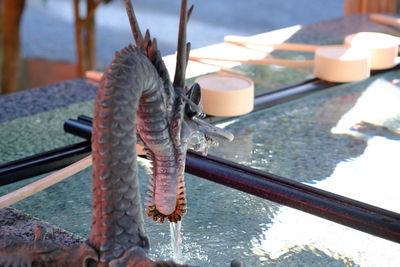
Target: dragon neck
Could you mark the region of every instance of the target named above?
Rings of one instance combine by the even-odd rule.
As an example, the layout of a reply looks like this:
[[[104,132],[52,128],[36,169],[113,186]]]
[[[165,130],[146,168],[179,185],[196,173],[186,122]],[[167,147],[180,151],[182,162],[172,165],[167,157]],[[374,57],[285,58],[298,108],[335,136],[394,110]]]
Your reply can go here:
[[[136,147],[136,128],[144,141],[150,144],[152,139],[155,145],[158,139],[150,134],[146,137],[145,121],[153,119],[158,116],[166,118],[163,109],[162,97],[159,92],[163,92],[163,84],[156,70],[145,54],[133,47],[129,46],[117,53],[115,58],[104,74],[98,89],[95,105],[92,140],[93,170],[93,208],[92,227],[88,242],[99,250],[102,262],[107,262],[121,256],[123,252],[133,247],[148,249],[148,240],[145,234],[138,180],[137,156]],[[155,155],[169,151],[168,143],[160,146],[148,145]],[[153,109],[162,113],[148,118],[143,114],[155,111]],[[150,122],[151,126],[160,124]],[[139,119],[136,114],[142,114]]]

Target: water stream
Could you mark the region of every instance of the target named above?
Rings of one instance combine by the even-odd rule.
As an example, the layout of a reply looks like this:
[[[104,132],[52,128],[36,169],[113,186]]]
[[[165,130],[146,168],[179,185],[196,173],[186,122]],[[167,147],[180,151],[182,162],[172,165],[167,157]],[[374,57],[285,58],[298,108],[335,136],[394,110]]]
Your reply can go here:
[[[183,262],[182,251],[182,242],[181,229],[181,225],[182,221],[179,221],[176,223],[169,222],[170,229],[171,245],[173,255],[172,256],[174,261],[181,263]]]

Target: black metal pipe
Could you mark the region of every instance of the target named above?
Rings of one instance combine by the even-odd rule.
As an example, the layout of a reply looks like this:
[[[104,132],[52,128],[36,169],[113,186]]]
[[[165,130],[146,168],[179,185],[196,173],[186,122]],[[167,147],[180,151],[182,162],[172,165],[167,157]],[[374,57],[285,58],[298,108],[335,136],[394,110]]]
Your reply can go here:
[[[258,110],[276,105],[285,102],[299,98],[312,93],[318,91],[333,87],[338,83],[331,83],[323,81],[319,79],[313,79],[299,84],[295,86],[290,86],[262,94],[256,96],[254,102],[254,110]]]
[[[186,172],[229,187],[303,211],[341,224],[379,237],[400,243],[400,214],[396,213],[358,201],[338,195],[297,182],[231,162],[211,156],[206,157],[196,153],[189,151],[187,156],[186,165]]]
[[[206,157],[189,150],[187,157],[186,164],[186,172],[190,173],[217,183],[291,207],[359,230],[368,233],[390,240],[400,243],[400,214],[325,191],[288,179],[264,172],[211,156]],[[69,124],[66,128],[68,132],[78,136],[83,136],[87,137],[89,135],[87,122],[80,122],[68,120],[64,123]],[[90,151],[90,142],[84,142],[86,151]]]
[[[400,214],[395,213],[390,211],[319,189],[288,179],[231,162],[212,156],[203,156],[192,151],[188,151],[186,162],[186,172],[190,173],[205,179],[266,199],[327,219],[395,242],[400,242]],[[86,127],[68,127],[70,133],[80,136],[86,136]]]
[[[85,141],[80,143],[71,145],[45,152],[21,159],[13,161],[0,165],[0,186],[6,185],[38,175],[63,168],[83,158],[89,154],[91,150],[91,145],[90,141]]]
[[[66,146],[58,149],[58,151],[49,151],[30,157],[13,162],[9,162],[3,166],[0,166],[0,186],[41,174],[60,168],[64,167],[66,163],[73,163],[73,160],[65,162],[67,150],[72,149],[70,154],[76,155],[75,147]],[[282,102],[291,100],[319,90],[326,89],[336,84],[324,82],[318,79],[312,79],[300,83],[280,88],[267,93],[261,94],[256,96],[254,110],[256,110],[275,105]],[[92,118],[85,115],[79,115],[77,119],[69,119],[64,124],[64,130],[67,132],[86,139],[86,140],[90,140],[91,136],[91,130]],[[226,120],[226,117],[208,117],[204,119],[209,122],[216,122]],[[84,145],[85,148],[82,153],[87,156],[90,150]],[[14,166],[13,168],[5,168],[7,164],[10,164]],[[42,166],[38,163],[45,165],[50,164],[51,167]],[[73,159],[79,160],[81,158],[73,156]],[[29,160],[33,162],[32,164],[28,164]],[[43,161],[39,159],[43,157]],[[77,144],[78,148],[81,145]]]
[[[93,121],[92,117],[91,117],[84,115],[79,115],[78,117],[78,121],[86,122],[87,123],[91,126],[92,124],[92,119]]]
[[[300,98],[315,92],[330,88],[338,85],[340,83],[327,82],[318,78],[313,78],[299,83],[290,85],[267,92],[260,94],[256,95],[254,101],[254,111],[269,107],[292,100]],[[396,64],[393,68],[384,70],[375,70],[371,71],[371,77],[390,71],[400,68],[400,64]],[[221,117],[209,116],[204,119],[209,122],[218,122],[226,120],[232,118]]]
[[[92,123],[84,120],[80,120],[78,117],[78,120],[73,119],[69,119],[65,121],[64,126],[64,131],[68,133],[71,133],[75,135],[79,136],[88,140],[90,140],[91,136],[92,127]],[[74,133],[76,129],[80,129],[80,134],[76,134]]]
[[[254,101],[254,111],[269,107],[285,102],[296,99],[315,92],[333,87],[338,84],[328,82],[315,78],[308,80],[295,84],[287,86],[264,93],[256,95]],[[213,123],[222,121],[233,118],[210,116],[206,116],[205,120]]]

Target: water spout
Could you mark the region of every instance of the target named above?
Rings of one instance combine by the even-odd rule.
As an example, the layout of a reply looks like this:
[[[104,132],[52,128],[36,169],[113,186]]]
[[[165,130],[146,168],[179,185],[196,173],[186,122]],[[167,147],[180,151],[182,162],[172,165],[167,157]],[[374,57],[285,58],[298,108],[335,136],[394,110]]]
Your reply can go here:
[[[183,221],[179,221],[176,223],[171,222],[169,223],[170,227],[171,245],[173,255],[172,256],[174,261],[178,263],[182,263],[183,261],[182,250],[182,246],[181,227],[181,222]]]

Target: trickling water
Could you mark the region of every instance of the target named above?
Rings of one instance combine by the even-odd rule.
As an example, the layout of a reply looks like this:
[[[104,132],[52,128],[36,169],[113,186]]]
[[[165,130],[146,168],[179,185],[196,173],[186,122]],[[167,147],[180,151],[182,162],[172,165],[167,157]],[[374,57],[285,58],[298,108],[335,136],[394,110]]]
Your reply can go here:
[[[181,227],[181,222],[183,221],[177,221],[179,222],[175,223],[170,222],[170,228],[171,244],[173,260],[179,263],[183,262],[182,251],[182,246]]]

